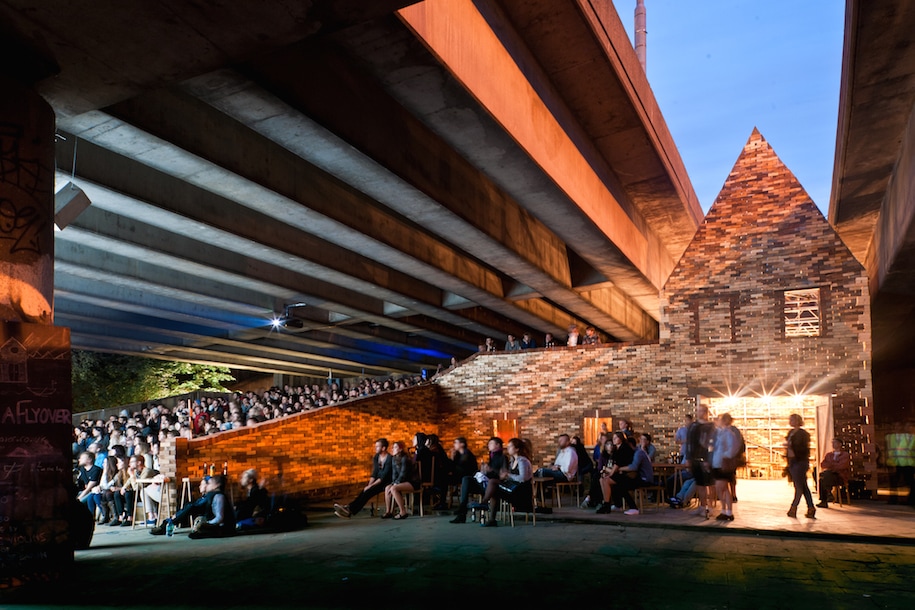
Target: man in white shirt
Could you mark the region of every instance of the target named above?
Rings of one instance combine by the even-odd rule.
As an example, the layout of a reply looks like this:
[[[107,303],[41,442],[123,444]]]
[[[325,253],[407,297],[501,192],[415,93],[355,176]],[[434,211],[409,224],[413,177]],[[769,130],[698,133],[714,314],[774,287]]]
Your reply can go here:
[[[577,454],[570,442],[570,438],[568,434],[562,434],[557,439],[558,445],[558,449],[556,457],[553,464],[549,467],[539,469],[536,474],[537,476],[553,478],[555,482],[577,481],[578,459]]]

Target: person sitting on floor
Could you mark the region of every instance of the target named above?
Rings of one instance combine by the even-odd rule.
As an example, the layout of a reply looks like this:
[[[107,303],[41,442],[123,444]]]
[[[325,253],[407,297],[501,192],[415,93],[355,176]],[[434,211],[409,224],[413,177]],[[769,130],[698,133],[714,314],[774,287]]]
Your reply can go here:
[[[237,530],[247,530],[264,526],[270,510],[270,499],[266,488],[258,484],[256,469],[248,469],[243,472],[240,479],[241,488],[245,491],[246,497],[237,504],[235,510]]]
[[[188,537],[194,539],[231,536],[235,531],[235,516],[234,509],[230,500],[225,494],[226,476],[221,474],[210,477],[206,484],[206,496],[208,500],[205,507],[206,511],[204,515],[196,518]]]
[[[162,523],[150,529],[150,535],[165,535],[168,523],[178,527],[191,525],[193,518],[206,515],[207,506],[211,503],[211,496],[217,492],[215,490],[208,493],[207,489],[210,476],[205,476],[201,481],[199,487],[200,497],[195,501],[187,503],[172,516],[162,521]]]
[[[829,497],[833,488],[840,485],[847,486],[850,475],[850,454],[842,449],[842,440],[835,437],[832,441],[833,451],[826,454],[821,464],[821,469],[818,486],[819,500],[817,507],[828,508]]]
[[[339,518],[349,519],[352,515],[356,514],[375,496],[383,492],[386,486],[391,482],[393,472],[392,463],[388,449],[389,444],[387,439],[381,438],[375,441],[375,454],[373,458],[373,467],[371,475],[365,487],[349,504],[343,505],[335,503],[334,508],[335,513]]]

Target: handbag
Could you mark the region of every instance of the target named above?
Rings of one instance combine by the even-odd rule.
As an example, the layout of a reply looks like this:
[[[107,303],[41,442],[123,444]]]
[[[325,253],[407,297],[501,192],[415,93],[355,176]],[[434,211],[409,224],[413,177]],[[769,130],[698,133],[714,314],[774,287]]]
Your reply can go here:
[[[521,482],[511,479],[500,480],[499,489],[504,492],[510,495],[514,492],[517,487],[521,485]]]

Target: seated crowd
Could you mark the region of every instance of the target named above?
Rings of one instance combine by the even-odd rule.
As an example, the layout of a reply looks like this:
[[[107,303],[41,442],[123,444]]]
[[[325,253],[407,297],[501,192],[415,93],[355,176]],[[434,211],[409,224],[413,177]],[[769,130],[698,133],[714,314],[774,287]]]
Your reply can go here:
[[[220,396],[180,402],[174,409],[161,405],[132,412],[125,410],[104,420],[83,420],[74,430],[73,448],[74,456],[88,449],[96,454],[100,468],[108,447],[118,445],[126,447],[129,455],[133,455],[137,444],[145,441],[156,455],[159,443],[167,436],[196,437],[239,428],[351,400],[386,392],[400,390],[425,383],[421,375],[410,375],[397,378],[363,379],[350,385],[333,383],[280,388],[274,387],[262,392],[236,392],[229,396]]]

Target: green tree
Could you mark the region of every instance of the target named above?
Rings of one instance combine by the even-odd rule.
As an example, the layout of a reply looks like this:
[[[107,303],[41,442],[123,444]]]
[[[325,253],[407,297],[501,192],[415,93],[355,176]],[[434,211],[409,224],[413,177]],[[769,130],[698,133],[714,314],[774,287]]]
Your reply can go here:
[[[72,376],[74,412],[80,412],[160,399],[165,397],[197,391],[228,391],[222,384],[234,380],[230,370],[226,367],[169,361],[164,361],[119,354],[111,354],[74,350],[72,354]]]

